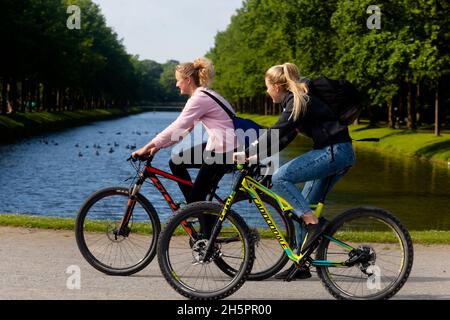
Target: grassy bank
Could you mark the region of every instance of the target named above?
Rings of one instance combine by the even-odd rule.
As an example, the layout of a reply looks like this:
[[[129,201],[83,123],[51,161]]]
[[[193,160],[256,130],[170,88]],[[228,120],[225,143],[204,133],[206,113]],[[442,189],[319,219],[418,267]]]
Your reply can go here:
[[[68,218],[47,217],[27,215],[7,214],[0,214],[0,226],[5,226],[31,228],[37,228],[57,230],[74,230],[74,226],[75,220]],[[427,245],[438,244],[450,244],[450,231],[442,231],[430,230],[428,231],[411,231],[410,233],[414,243]],[[89,231],[94,231],[104,232],[106,223],[101,221],[94,221],[88,225]],[[361,233],[347,233],[339,235],[339,238],[346,241],[358,241],[361,237]],[[374,232],[370,234],[370,241],[383,243],[386,242],[386,235],[383,233],[376,233]],[[134,224],[138,232],[148,233],[151,230],[144,224]],[[261,238],[266,238],[274,236],[268,231],[261,233]],[[181,230],[179,234],[184,234]],[[365,234],[364,239],[368,239]]]
[[[380,138],[380,142],[354,142],[357,148],[368,148],[390,156],[395,155],[424,158],[445,165],[450,164],[450,132],[444,130],[439,137],[435,136],[432,130],[428,130],[420,129],[416,130],[396,129],[390,129],[385,127],[375,128],[369,128],[367,123],[362,122],[360,125],[351,125],[349,128],[352,139],[375,138]],[[262,125],[266,126],[270,126],[276,122],[279,116],[268,116],[252,114],[240,114],[243,117],[252,119]]]
[[[12,142],[18,139],[48,132],[60,130],[85,124],[95,121],[110,119],[141,112],[141,108],[135,107],[126,111],[119,109],[106,109],[84,110],[56,112],[48,112],[16,113],[9,115],[0,115],[0,143]]]

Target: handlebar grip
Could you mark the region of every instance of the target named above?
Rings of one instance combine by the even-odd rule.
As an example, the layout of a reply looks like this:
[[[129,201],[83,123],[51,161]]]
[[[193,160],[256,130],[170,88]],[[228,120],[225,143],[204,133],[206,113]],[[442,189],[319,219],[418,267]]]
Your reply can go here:
[[[139,156],[135,158],[131,157],[133,156],[131,154],[127,160],[125,161],[130,161],[130,160],[134,162],[139,161],[137,160],[141,161],[145,161],[150,162],[153,160],[154,156],[155,155],[150,155],[147,157],[143,157]]]

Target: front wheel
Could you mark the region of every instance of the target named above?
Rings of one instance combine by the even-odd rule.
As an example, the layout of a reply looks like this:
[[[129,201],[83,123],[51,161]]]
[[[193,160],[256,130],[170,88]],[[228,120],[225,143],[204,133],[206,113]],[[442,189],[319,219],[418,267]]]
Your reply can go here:
[[[393,296],[400,290],[407,280],[413,264],[413,246],[409,233],[396,217],[383,209],[366,207],[351,209],[341,214],[334,219],[325,231],[317,252],[316,260],[311,261],[317,268],[318,274],[327,290],[337,299],[387,299]]]
[[[75,224],[75,232],[77,244],[81,253],[88,263],[101,272],[111,275],[131,275],[145,268],[155,256],[157,240],[161,228],[158,216],[154,208],[148,200],[140,194],[137,194],[128,225],[124,229],[122,233],[118,232],[120,224],[130,203],[129,189],[121,187],[110,187],[96,192],[89,197],[81,207],[77,216]]]
[[[188,205],[178,211],[169,221],[160,236],[158,243],[158,259],[161,271],[167,281],[178,293],[191,299],[222,299],[232,294],[241,287],[252,268],[254,257],[254,250],[247,225],[240,216],[230,210],[222,223],[222,227],[212,246],[213,251],[209,256],[205,256],[206,250],[210,240],[201,233],[199,218],[205,215],[214,216],[216,221],[221,212],[222,206],[218,204],[209,202],[197,202]],[[217,261],[222,261],[237,271],[231,276],[227,276],[218,266]]]

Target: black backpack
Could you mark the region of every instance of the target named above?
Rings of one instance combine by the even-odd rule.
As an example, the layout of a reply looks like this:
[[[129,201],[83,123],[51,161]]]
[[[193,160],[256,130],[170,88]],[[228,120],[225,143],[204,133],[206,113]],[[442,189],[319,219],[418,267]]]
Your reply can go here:
[[[312,86],[310,86],[311,93],[319,98],[331,108],[338,118],[341,124],[347,126],[353,123],[359,116],[362,110],[361,95],[357,88],[352,84],[345,80],[335,80],[322,76],[312,81]]]

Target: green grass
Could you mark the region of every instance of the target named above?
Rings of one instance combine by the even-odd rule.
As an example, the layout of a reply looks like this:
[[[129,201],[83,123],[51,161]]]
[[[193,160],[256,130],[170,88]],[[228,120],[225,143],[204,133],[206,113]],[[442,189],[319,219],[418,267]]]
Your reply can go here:
[[[394,243],[398,241],[398,240],[392,232],[338,232],[334,237],[342,241],[347,242],[358,242],[360,241],[374,243]],[[426,230],[428,231],[410,231],[410,235],[414,243],[427,244],[450,244],[450,231]]]
[[[56,112],[28,112],[22,113],[18,112],[10,115],[0,115],[0,142],[11,142],[16,139],[52,131],[64,129],[85,124],[91,122],[119,117],[125,115],[141,112],[140,108],[135,107],[126,112],[120,109],[106,109],[84,110]]]
[[[424,158],[442,164],[447,165],[450,161],[450,133],[447,131],[443,131],[440,136],[435,136],[432,130],[418,129],[420,130],[392,129],[386,127],[374,128],[369,128],[367,121],[359,125],[351,125],[349,128],[352,139],[375,138],[380,138],[380,142],[359,142],[355,141],[354,143],[357,148],[364,148],[371,149],[386,155],[393,156],[397,155],[402,157],[406,156]],[[244,113],[239,116],[251,119],[264,126],[272,126],[277,120],[279,116],[268,116]]]
[[[364,124],[359,125],[354,125],[350,126],[350,132],[353,139],[358,139],[374,137],[380,138],[380,142],[355,142],[357,147],[374,149],[386,154],[401,154],[402,156],[419,157],[446,164],[450,161],[450,134],[446,132],[442,133],[441,136],[436,136],[428,130],[414,130],[382,128],[369,128]]]
[[[0,225],[4,226],[21,227],[60,230],[74,230],[75,226],[75,218],[46,217],[31,215],[7,214],[0,214]],[[99,220],[92,220],[85,224],[86,230],[92,232],[104,232],[106,228],[111,228],[111,222]],[[140,234],[147,234],[152,232],[152,228],[147,223],[134,223],[133,228],[134,232]]]
[[[71,218],[66,218],[46,217],[29,215],[9,214],[0,214],[0,226],[35,228],[58,230],[74,230],[75,219]],[[409,231],[414,243],[427,245],[438,244],[450,244],[450,231],[427,230],[429,231]],[[369,233],[357,232],[345,232],[339,233],[338,238],[343,241],[359,241],[361,240],[382,243],[391,242],[396,239],[387,237],[384,232],[373,232]],[[86,225],[87,230],[93,232],[104,232],[108,225],[106,221],[92,221]],[[148,234],[152,232],[151,228],[147,224],[141,223],[134,223],[133,228],[136,233]],[[261,238],[270,238],[274,236],[269,230],[260,231]],[[186,235],[186,232],[180,227],[175,234],[178,235]]]

